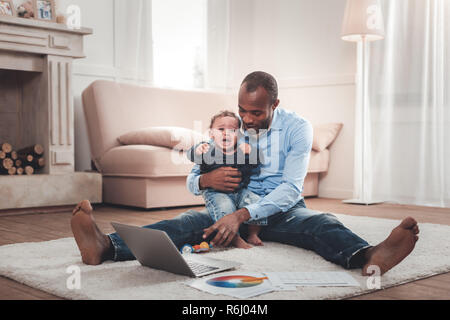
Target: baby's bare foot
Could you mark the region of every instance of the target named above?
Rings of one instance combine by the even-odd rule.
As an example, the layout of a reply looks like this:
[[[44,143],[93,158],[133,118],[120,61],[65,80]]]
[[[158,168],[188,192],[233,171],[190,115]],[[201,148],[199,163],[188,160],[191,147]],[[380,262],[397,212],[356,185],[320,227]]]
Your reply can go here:
[[[232,244],[237,248],[246,249],[250,249],[253,247],[250,245],[244,240],[239,236],[236,236],[233,240]]]
[[[247,242],[255,246],[263,246],[263,242],[262,241],[258,236],[257,234],[250,234],[247,239]]]

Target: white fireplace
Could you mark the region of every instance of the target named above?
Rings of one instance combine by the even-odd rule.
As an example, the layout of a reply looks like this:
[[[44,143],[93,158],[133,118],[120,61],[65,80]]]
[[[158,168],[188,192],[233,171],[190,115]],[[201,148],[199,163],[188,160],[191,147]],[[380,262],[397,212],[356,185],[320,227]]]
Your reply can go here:
[[[17,149],[37,144],[44,146],[45,166],[41,172],[34,175],[10,176],[0,175],[0,210],[32,207],[72,205],[84,199],[88,199],[95,203],[102,202],[102,179],[100,174],[95,172],[75,172],[74,141],[74,119],[72,85],[72,60],[83,58],[83,37],[92,33],[91,29],[85,28],[72,30],[61,24],[13,17],[0,16],[0,142],[9,142]]]

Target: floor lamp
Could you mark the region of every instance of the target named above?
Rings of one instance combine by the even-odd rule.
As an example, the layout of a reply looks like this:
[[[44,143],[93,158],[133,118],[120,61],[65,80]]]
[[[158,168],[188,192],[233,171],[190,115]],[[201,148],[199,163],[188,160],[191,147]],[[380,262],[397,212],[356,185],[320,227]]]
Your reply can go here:
[[[383,202],[381,201],[374,201],[368,191],[366,173],[371,172],[367,160],[370,144],[368,144],[367,117],[368,108],[367,101],[367,56],[368,42],[384,39],[384,24],[380,4],[378,0],[347,0],[346,8],[342,30],[342,39],[346,41],[358,42],[358,69],[357,92],[357,105],[356,114],[361,116],[356,119],[355,142],[355,146],[360,146],[359,150],[361,154],[355,153],[355,199],[345,200],[343,203],[368,205]]]

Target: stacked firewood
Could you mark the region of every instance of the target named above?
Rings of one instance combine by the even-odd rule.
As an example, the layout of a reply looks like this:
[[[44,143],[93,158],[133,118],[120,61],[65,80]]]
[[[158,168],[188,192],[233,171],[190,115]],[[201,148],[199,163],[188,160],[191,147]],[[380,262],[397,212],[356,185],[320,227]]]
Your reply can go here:
[[[45,167],[44,148],[39,144],[24,148],[17,151],[13,150],[12,144],[7,143],[0,143],[0,175],[32,175],[37,173]]]

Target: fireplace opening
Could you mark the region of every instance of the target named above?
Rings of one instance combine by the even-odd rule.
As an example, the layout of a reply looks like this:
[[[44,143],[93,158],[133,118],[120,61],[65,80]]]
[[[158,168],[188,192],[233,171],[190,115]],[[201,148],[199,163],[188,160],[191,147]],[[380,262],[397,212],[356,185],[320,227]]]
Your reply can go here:
[[[46,91],[46,83],[44,81],[42,72],[34,72],[0,69],[0,175],[21,175],[48,174],[48,152],[46,152],[48,147],[45,143],[48,132],[48,113],[43,95]]]

